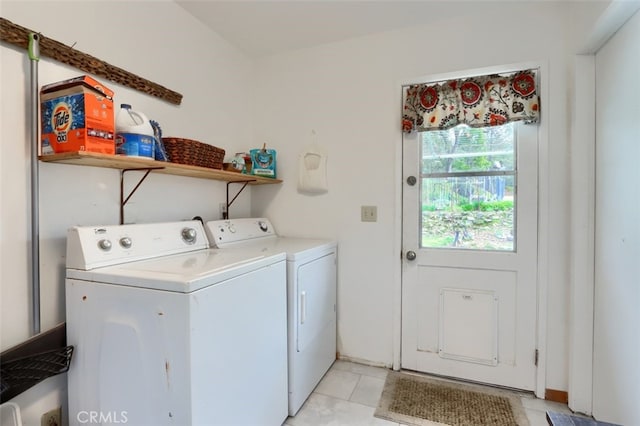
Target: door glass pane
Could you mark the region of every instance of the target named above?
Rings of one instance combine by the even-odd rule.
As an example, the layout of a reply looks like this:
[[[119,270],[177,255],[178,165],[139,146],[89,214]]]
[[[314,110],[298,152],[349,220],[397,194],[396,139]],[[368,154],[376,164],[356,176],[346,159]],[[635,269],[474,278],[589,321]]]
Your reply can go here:
[[[465,125],[460,125],[450,129],[439,131],[422,132],[422,172],[427,174],[436,173],[463,172],[474,172],[494,170],[506,170],[513,171],[515,166],[514,146],[515,138],[515,129],[512,123],[506,125],[483,128],[471,128]]]
[[[475,129],[462,126],[442,131],[431,131],[422,133],[421,217],[421,248],[445,248],[514,251],[516,246],[514,207],[516,202],[516,132],[513,124],[496,127]]]

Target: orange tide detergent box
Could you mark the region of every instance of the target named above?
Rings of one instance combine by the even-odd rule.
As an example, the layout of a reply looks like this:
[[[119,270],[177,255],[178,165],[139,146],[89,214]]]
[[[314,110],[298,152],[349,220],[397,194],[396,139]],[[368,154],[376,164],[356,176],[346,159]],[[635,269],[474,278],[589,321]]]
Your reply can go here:
[[[113,92],[109,89],[91,77],[85,75],[43,86],[40,93],[41,111],[41,126],[42,132],[41,141],[42,155],[64,152],[87,151],[108,154],[115,154]]]

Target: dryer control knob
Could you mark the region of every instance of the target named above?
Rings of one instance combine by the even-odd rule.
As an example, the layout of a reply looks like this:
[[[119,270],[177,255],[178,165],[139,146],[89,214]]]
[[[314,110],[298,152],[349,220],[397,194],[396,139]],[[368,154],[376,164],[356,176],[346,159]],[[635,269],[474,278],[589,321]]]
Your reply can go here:
[[[258,224],[261,231],[266,232],[268,231],[268,227],[267,223],[263,221],[259,221]]]
[[[193,244],[196,240],[197,234],[196,230],[192,228],[184,228],[182,231],[182,237],[185,242],[189,244]]]
[[[132,242],[131,238],[127,237],[124,237],[119,240],[120,245],[124,248],[127,249],[131,248],[132,244]]]
[[[98,246],[101,250],[105,251],[109,251],[112,247],[112,244],[110,240],[106,239],[103,239],[98,242]]]

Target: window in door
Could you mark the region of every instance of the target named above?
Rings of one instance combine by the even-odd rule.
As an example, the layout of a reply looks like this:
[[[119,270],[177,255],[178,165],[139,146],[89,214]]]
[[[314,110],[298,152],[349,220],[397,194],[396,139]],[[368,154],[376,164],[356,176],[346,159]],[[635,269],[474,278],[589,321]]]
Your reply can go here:
[[[444,130],[421,132],[421,242],[421,248],[446,248],[499,251],[515,251],[517,240],[514,211],[517,192],[517,168],[516,153],[517,123],[510,123],[498,126],[473,128],[463,124]]]

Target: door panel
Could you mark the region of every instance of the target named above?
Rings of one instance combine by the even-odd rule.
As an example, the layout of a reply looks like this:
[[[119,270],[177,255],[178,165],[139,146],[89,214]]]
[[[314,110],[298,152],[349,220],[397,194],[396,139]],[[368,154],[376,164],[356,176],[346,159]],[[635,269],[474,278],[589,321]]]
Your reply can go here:
[[[497,319],[498,299],[494,292],[485,290],[476,291],[460,288],[441,288],[440,293],[440,324],[438,348],[438,352],[441,358],[453,359],[489,365],[496,365],[498,357],[498,328]],[[459,311],[465,311],[468,318],[473,319],[469,322],[459,315]]]
[[[482,185],[475,184],[476,191],[464,191],[458,176],[453,179],[438,171],[434,175],[425,164],[425,158],[434,158],[424,153],[422,134],[418,133],[403,135],[403,250],[417,253],[414,261],[403,259],[402,320],[402,343],[401,366],[407,369],[528,390],[535,389],[535,373],[537,294],[537,126],[516,124],[512,170],[507,172],[488,170],[489,177],[478,176],[475,170],[467,173]],[[504,183],[495,186],[496,178],[507,176],[513,183],[507,191],[513,198],[513,242],[499,246],[491,245],[479,246],[459,241],[464,237],[472,238],[480,234],[479,228],[466,214],[466,205],[482,205],[471,196],[497,197],[497,190],[504,196]],[[448,184],[450,190],[435,194],[429,180],[434,177],[441,183]],[[491,160],[496,150],[478,154],[449,154],[450,158],[475,155],[483,161]],[[441,200],[449,211],[440,213],[440,206],[432,204],[434,197]],[[456,228],[447,223],[452,217],[464,225]],[[449,239],[437,239],[438,226]],[[416,176],[416,184],[412,186],[408,176]],[[492,217],[481,212],[476,217]],[[429,235],[429,244],[425,244],[425,235]],[[492,185],[482,184],[483,178]]]
[[[493,328],[498,332],[496,336],[501,362],[513,364],[514,359],[515,319],[515,295],[513,283],[516,279],[515,273],[505,271],[482,271],[473,269],[430,267],[420,267],[418,280],[424,284],[417,289],[417,324],[419,331],[417,346],[418,351],[439,353],[441,347],[438,342],[450,338],[459,341],[460,337],[452,335],[458,328],[447,328],[447,318],[451,318],[453,308],[446,305],[447,300],[442,298],[455,292],[462,300],[462,305],[453,305],[466,313],[458,316],[461,322],[465,324],[466,330],[462,330],[461,334],[477,340],[468,342],[472,347],[468,352],[475,352],[475,346],[488,345],[492,342],[479,340],[486,333],[479,333],[482,329]],[[500,314],[494,321],[477,311],[478,307],[472,302],[482,293],[491,295]],[[430,324],[438,324],[438,327],[431,327]],[[442,333],[443,328],[450,333]],[[478,280],[479,275],[484,279]],[[441,316],[443,321],[438,321]]]

